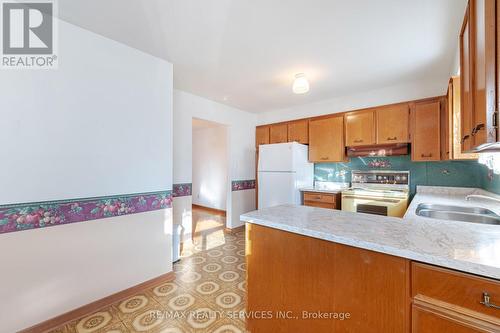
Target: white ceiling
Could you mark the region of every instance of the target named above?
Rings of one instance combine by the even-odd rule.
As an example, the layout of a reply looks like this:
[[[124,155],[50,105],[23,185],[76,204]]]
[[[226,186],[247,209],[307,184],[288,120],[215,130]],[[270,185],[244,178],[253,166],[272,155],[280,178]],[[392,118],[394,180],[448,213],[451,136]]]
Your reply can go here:
[[[161,58],[168,60],[174,64],[174,87],[247,111],[259,112],[299,105],[410,82],[442,81],[445,87],[453,65],[457,48],[459,32],[467,0],[223,0],[59,0],[59,15],[62,19]],[[291,90],[294,74],[303,71],[310,80],[311,91],[304,95],[294,95]]]

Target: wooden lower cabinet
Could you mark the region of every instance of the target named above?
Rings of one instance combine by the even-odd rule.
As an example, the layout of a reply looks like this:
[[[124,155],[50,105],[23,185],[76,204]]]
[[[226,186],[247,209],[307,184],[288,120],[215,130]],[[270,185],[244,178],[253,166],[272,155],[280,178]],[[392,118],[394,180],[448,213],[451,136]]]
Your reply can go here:
[[[323,208],[335,209],[339,210],[341,207],[341,194],[339,193],[334,194],[319,192],[303,192],[303,204],[306,206],[316,207]]]
[[[342,312],[351,313],[351,318],[346,321],[334,321],[334,332],[408,332],[410,324],[409,308],[410,304],[410,268],[408,260],[375,252],[338,244],[335,244],[335,265],[338,269],[334,272],[332,285],[335,289],[334,300],[334,310]]]
[[[485,291],[490,296],[491,302],[500,306],[500,281],[476,276],[434,266],[413,262],[411,267],[412,277],[412,284],[413,316],[412,320],[413,332],[496,332],[500,332],[500,310],[493,307],[488,307],[481,303]],[[435,331],[430,329],[435,325]]]
[[[500,332],[500,310],[480,304],[483,291],[491,296],[491,303],[500,304],[500,281],[476,276],[434,266],[418,263],[402,258],[313,238],[253,224],[246,224],[247,301],[247,331],[252,332],[270,332],[274,333],[297,332],[336,332],[453,333]]]
[[[377,253],[252,224],[247,224],[246,230],[247,290],[247,312],[252,315],[247,320],[247,330],[251,332],[374,332],[397,333],[408,332],[410,307],[409,298],[409,266],[406,260]],[[340,318],[317,318],[320,313],[324,316],[336,316]],[[268,317],[262,318],[263,312]]]

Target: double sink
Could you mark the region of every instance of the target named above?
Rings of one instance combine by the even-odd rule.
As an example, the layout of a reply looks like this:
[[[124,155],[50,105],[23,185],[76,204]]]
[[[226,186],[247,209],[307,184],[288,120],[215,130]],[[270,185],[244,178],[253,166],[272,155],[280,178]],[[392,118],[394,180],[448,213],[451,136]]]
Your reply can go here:
[[[500,216],[488,209],[477,207],[468,207],[422,203],[417,206],[416,215],[424,217],[447,220],[459,221],[484,224],[500,225]]]

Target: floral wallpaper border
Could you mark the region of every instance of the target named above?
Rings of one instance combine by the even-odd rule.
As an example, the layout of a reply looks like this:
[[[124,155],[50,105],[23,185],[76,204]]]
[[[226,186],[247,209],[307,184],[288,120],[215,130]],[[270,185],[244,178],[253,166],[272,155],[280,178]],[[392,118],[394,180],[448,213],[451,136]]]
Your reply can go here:
[[[242,190],[255,189],[255,180],[234,180],[236,181],[232,181],[232,191],[238,191]]]
[[[168,208],[172,207],[172,190],[163,191],[122,195],[66,200],[0,205],[0,234],[67,224],[111,217],[138,213]]]
[[[192,194],[192,184],[190,183],[180,183],[178,184],[173,184],[173,197],[191,196]]]

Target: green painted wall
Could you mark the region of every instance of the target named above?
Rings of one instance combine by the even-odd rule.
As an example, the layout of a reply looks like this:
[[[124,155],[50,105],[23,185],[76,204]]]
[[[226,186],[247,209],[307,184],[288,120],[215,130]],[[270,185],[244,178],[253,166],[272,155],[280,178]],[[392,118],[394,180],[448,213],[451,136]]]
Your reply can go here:
[[[483,188],[491,192],[500,193],[500,179],[499,175],[491,175],[486,167],[474,161],[454,161],[432,162],[412,162],[409,154],[404,156],[382,157],[361,157],[351,158],[349,162],[329,163],[321,163],[315,164],[315,180],[322,181],[351,182],[351,170],[372,170],[376,169],[389,170],[410,170],[410,182],[411,194],[414,195],[417,185],[468,187]]]

